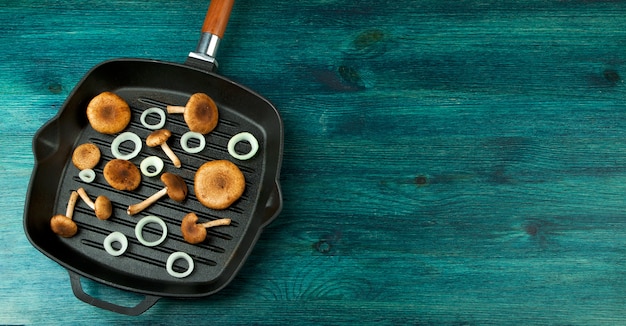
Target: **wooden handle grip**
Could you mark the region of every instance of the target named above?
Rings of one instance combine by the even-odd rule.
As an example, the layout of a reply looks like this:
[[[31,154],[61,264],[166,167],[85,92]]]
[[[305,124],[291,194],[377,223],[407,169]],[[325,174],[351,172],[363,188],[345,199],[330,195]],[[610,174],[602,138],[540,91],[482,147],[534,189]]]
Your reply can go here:
[[[202,33],[210,33],[216,35],[221,39],[223,37],[229,18],[234,2],[234,0],[212,0],[208,9],[202,28]]]

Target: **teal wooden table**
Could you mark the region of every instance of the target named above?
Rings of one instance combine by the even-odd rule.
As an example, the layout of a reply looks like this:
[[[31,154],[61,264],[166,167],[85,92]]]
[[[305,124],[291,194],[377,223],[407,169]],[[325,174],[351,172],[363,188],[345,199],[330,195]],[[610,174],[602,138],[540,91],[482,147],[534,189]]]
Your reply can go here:
[[[208,2],[202,1],[80,1],[11,0],[0,3],[0,174],[0,324],[99,323],[185,324],[434,324],[438,325],[531,324],[626,324],[626,29],[626,1],[320,1],[237,1],[219,51],[220,73],[261,93],[277,106],[286,125],[282,181],[285,209],[261,236],[246,264],[230,285],[213,296],[189,300],[164,298],[140,317],[120,315],[85,304],[73,297],[67,271],[31,246],[23,231],[24,200],[34,162],[30,144],[35,131],[56,114],[73,87],[90,68],[107,59],[126,57],[147,58],[180,63],[195,48]],[[83,285],[89,294],[123,305],[134,305],[141,297],[86,280]]]

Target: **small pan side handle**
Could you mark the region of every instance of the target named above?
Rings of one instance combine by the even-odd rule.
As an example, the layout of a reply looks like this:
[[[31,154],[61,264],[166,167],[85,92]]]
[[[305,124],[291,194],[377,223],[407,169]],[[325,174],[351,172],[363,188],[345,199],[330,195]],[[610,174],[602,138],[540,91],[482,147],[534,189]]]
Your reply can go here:
[[[81,301],[99,308],[122,314],[132,316],[138,316],[153,306],[161,297],[149,295],[145,295],[144,299],[135,306],[131,307],[122,306],[118,305],[92,297],[83,291],[79,275],[71,271],[68,271],[70,276],[70,281],[73,293]]]
[[[280,186],[278,182],[275,182],[274,188],[269,197],[265,205],[264,215],[262,222],[263,227],[267,226],[270,223],[278,216],[282,209],[283,203],[282,192]]]
[[[33,139],[32,148],[35,158],[36,162],[42,161],[54,154],[59,149],[60,141],[60,129],[58,119],[53,119],[47,123],[42,127],[38,130]]]

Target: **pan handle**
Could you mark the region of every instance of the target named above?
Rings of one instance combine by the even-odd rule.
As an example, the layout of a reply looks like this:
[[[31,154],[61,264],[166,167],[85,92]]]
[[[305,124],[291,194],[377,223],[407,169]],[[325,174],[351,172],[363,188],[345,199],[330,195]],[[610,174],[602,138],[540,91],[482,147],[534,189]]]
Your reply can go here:
[[[80,275],[69,270],[70,280],[72,290],[75,296],[82,301],[99,308],[126,315],[133,316],[137,316],[146,311],[156,303],[161,297],[149,295],[145,295],[145,298],[134,307],[129,307],[117,305],[100,299],[95,298],[84,292],[80,280]]]
[[[234,0],[212,0],[208,9],[201,31],[204,33],[211,33],[222,39],[234,4]]]
[[[234,4],[234,0],[212,0],[206,14],[204,22],[201,29],[202,33],[195,52],[189,52],[187,63],[193,66],[202,66],[203,62],[208,67],[208,70],[213,70],[214,67],[217,67],[216,55],[220,40],[222,39]]]

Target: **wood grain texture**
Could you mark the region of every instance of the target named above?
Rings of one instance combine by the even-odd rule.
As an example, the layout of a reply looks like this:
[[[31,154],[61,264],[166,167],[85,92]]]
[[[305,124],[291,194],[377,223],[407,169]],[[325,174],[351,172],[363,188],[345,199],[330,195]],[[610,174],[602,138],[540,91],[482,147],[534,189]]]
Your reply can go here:
[[[208,10],[203,24],[201,30],[203,32],[210,33],[215,35],[221,38],[223,38],[234,2],[235,1],[227,1],[211,2],[211,5]]]
[[[181,63],[195,47],[208,3],[183,1],[11,1],[0,3],[0,107],[0,172],[0,324],[95,323],[216,324],[455,324],[471,325],[494,324],[624,324],[626,320],[626,88],[626,3],[622,1],[328,1],[236,1],[219,53],[220,72],[268,97],[280,110],[285,126],[285,150],[281,181],[285,197],[283,213],[266,229],[243,269],[229,286],[211,297],[191,300],[163,299],[140,317],[120,316],[82,303],[73,296],[66,271],[31,247],[22,229],[23,204],[33,163],[30,144],[34,132],[57,112],[74,85],[95,64],[115,57],[141,57]],[[85,280],[86,292],[126,306],[136,303],[141,297]]]

